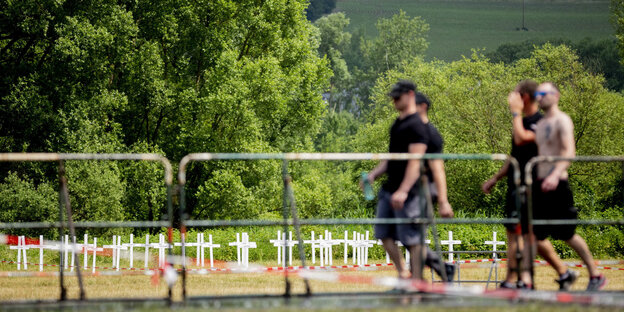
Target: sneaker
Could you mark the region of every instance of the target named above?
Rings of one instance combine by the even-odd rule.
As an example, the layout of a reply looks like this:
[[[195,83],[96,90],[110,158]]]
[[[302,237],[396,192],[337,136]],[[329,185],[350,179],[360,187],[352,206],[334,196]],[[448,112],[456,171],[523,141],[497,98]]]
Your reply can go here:
[[[504,281],[500,284],[499,288],[502,289],[516,289],[516,285],[510,282]]]
[[[534,285],[525,283],[522,281],[518,281],[517,284],[517,289],[530,290],[534,290],[533,286]]]
[[[591,277],[590,279],[587,287],[587,291],[598,291],[602,289],[606,286],[607,282],[606,278],[605,276],[601,274],[602,275]]]
[[[455,273],[456,270],[455,265],[449,263],[445,263],[446,276],[447,280],[449,283],[453,281]]]
[[[568,271],[562,275],[559,279],[555,280],[559,285],[560,286],[559,290],[562,291],[568,291],[573,283],[575,282],[578,277],[579,274],[575,271],[570,270],[566,270]]]

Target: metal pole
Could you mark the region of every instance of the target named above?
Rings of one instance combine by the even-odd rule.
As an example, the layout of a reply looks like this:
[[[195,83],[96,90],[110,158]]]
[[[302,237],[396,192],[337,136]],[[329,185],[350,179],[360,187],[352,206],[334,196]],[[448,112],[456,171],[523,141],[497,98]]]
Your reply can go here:
[[[178,187],[179,192],[179,196],[178,200],[179,200],[180,219],[181,227],[186,234],[186,226],[185,221],[187,216],[186,214],[185,191],[185,184],[180,184]],[[183,261],[182,276],[182,301],[186,301],[187,297],[186,284],[187,280],[186,261]],[[182,241],[182,248],[185,248],[184,245],[186,239]],[[198,258],[201,256],[199,254],[195,256]],[[202,260],[203,262],[203,257]]]
[[[429,187],[428,177],[426,175],[422,175],[422,180],[423,184],[422,189],[424,193],[426,200],[426,206],[428,214],[428,218],[432,228],[432,234],[437,255],[440,259],[442,266],[440,269],[441,277],[444,282],[448,281],[446,273],[446,268],[442,257],[441,248],[438,235],[437,228],[434,216],[433,204]]]
[[[59,257],[60,261],[59,268],[60,295],[59,301],[65,301],[67,298],[67,291],[64,285],[64,265],[65,265],[63,253],[64,253],[63,247],[68,248],[67,244],[63,245],[63,240],[64,230],[63,223],[64,219],[63,212],[63,202],[64,204],[63,193],[59,187],[59,225],[58,230],[59,234],[59,238],[61,242],[59,250]]]
[[[72,213],[70,199],[68,191],[67,183],[67,179],[65,175],[65,169],[63,160],[59,160],[59,177],[61,197],[66,210],[67,217],[67,221],[71,236],[74,237],[76,236],[74,225],[73,226]],[[75,257],[74,265],[76,268],[76,274],[77,274],[80,291],[80,300],[86,300],[86,294],[84,288],[79,261],[79,257]],[[75,251],[76,246],[74,241],[72,247]]]
[[[287,179],[284,181],[288,183],[284,186],[287,188],[290,201],[291,213],[293,224],[298,241],[298,249],[301,262],[301,266],[305,268],[306,266],[304,247],[304,242],[301,234],[296,205],[294,194],[291,183],[292,179],[289,175]],[[307,277],[303,277],[304,282],[306,290],[306,296],[312,296],[310,285]]]
[[[283,226],[283,232],[286,233],[288,232],[288,226],[287,224],[289,211],[288,198],[289,200],[288,190],[290,178],[288,174],[288,162],[285,158],[282,162],[282,168],[283,190],[283,218],[285,222]],[[284,268],[285,288],[284,297],[288,300],[291,296],[291,285],[289,279],[288,265],[283,264]],[[284,241],[284,255],[288,249]]]
[[[172,188],[171,184],[167,184],[167,203],[169,223],[168,232],[168,244],[169,242],[168,254],[171,258],[173,255],[173,239],[172,237],[173,235],[174,219],[172,201]],[[168,299],[170,306],[173,302],[173,285],[167,282],[168,286]],[[165,266],[162,272],[164,275],[164,270],[167,270],[167,266],[169,265],[169,261],[165,261]]]

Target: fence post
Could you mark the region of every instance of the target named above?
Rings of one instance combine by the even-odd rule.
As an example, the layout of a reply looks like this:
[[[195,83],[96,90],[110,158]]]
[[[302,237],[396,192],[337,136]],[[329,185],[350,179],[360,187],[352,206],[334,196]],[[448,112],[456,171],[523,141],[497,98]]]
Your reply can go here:
[[[61,202],[65,208],[67,216],[67,221],[70,232],[70,235],[75,236],[76,235],[74,225],[73,227],[72,213],[70,199],[68,190],[67,185],[67,179],[65,175],[65,169],[63,160],[59,160],[59,166],[58,173],[60,185],[59,191],[61,196]],[[75,258],[75,262],[73,263],[76,267],[76,269],[80,291],[80,300],[85,300],[86,296],[79,264],[77,258]],[[75,250],[75,242],[73,247]]]

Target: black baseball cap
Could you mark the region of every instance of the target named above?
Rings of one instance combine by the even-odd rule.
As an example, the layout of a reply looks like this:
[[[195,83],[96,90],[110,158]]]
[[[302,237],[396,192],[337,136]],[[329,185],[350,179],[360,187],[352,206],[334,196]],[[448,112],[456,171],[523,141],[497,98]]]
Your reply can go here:
[[[420,92],[416,92],[415,95],[415,100],[416,104],[426,104],[431,107],[431,103],[428,97],[424,94]]]
[[[394,99],[395,99],[399,98],[402,94],[409,92],[410,91],[416,92],[416,85],[412,82],[408,80],[400,80],[392,86],[391,90],[388,94],[388,96]]]

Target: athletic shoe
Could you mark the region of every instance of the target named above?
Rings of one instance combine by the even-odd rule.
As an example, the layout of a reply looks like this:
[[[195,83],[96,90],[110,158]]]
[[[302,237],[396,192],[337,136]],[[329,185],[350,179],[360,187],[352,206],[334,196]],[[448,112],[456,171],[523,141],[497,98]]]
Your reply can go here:
[[[516,285],[512,283],[505,281],[504,281],[500,284],[499,288],[502,289],[515,289],[516,287]]]
[[[600,274],[599,276],[595,276],[590,278],[587,288],[587,291],[598,291],[602,289],[606,286],[607,282],[606,277],[605,279],[604,275]]]
[[[578,277],[579,274],[575,271],[569,270],[567,270],[559,279],[555,280],[559,285],[560,286],[559,290],[562,291],[568,291],[573,283],[575,282]]]
[[[517,284],[517,289],[528,290],[534,290],[534,288],[532,284],[527,284],[522,281],[518,281]]]
[[[445,263],[446,276],[447,280],[449,283],[453,281],[456,269],[454,264],[449,263]]]

